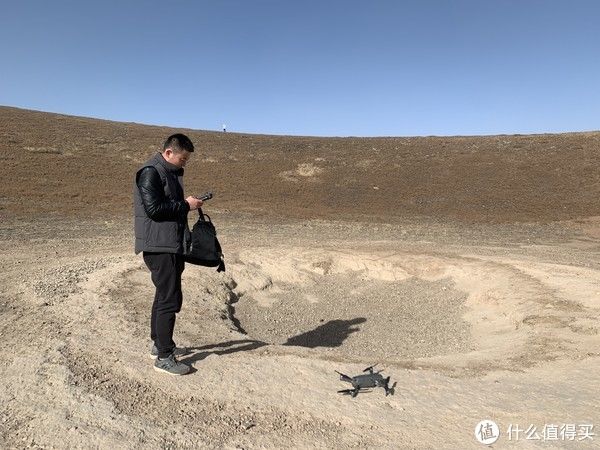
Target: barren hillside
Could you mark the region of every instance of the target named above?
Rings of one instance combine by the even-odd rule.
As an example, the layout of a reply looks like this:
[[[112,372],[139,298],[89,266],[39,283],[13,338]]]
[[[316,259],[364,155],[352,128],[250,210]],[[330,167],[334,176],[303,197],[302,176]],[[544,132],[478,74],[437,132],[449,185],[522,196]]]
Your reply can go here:
[[[517,136],[383,138],[324,138],[254,135],[177,129],[106,121],[0,107],[0,150],[6,165],[0,195],[0,213],[15,216],[52,213],[68,216],[102,216],[130,212],[132,179],[136,168],[158,149],[167,135],[180,131],[189,134],[198,149],[187,168],[186,187],[189,193],[200,193],[210,189],[216,193],[215,207],[232,211],[240,210],[298,218],[346,218],[368,216],[384,218],[425,216],[430,218],[480,222],[549,221],[600,215],[600,132]]]

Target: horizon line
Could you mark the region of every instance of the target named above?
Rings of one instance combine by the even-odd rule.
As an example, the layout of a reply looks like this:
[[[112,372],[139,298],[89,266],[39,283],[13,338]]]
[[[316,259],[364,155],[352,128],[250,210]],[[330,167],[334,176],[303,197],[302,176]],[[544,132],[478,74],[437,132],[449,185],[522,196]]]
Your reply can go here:
[[[180,126],[112,119],[103,117],[84,115],[79,115],[62,112],[45,110],[19,106],[7,105],[0,105],[0,108],[8,108],[31,112],[51,114],[69,117],[95,120],[125,124],[133,124],[143,126],[175,129],[209,133],[265,136],[308,138],[321,138],[325,139],[330,138],[334,139],[339,138],[382,139],[387,139],[434,138],[457,138],[511,136],[531,136],[600,133],[600,129],[594,130],[558,131],[545,131],[510,133],[509,132],[497,133],[467,134],[446,134],[400,135],[332,135],[286,134],[242,131],[228,131],[225,133],[221,130],[215,129],[207,129],[193,128],[186,126]]]

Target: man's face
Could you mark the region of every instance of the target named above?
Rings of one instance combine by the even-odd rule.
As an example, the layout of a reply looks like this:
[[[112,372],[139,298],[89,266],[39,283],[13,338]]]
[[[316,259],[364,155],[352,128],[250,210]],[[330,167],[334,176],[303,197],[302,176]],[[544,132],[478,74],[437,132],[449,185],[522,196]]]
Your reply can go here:
[[[183,168],[186,164],[192,153],[184,150],[179,152],[176,152],[169,148],[167,148],[163,153],[166,161],[178,167]]]

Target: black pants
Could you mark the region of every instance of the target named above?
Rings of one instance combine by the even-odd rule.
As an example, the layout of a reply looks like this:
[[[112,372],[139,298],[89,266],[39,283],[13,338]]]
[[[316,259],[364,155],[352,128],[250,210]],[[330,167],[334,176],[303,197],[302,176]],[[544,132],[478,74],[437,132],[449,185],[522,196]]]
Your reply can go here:
[[[151,273],[151,278],[156,289],[151,314],[151,338],[157,346],[160,358],[168,357],[175,347],[173,337],[176,315],[181,310],[182,302],[181,277],[185,263],[182,255],[166,253],[157,253],[143,252],[143,258]]]

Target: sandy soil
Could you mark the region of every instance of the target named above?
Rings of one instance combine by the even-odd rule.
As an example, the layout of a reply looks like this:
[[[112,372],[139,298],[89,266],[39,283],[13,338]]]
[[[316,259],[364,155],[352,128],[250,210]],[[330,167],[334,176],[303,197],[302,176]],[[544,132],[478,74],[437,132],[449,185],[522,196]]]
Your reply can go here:
[[[597,396],[600,361],[600,218],[595,205],[586,209],[600,188],[591,172],[582,173],[581,185],[569,182],[571,201],[555,204],[563,185],[548,185],[548,198],[512,195],[527,189],[523,178],[513,190],[496,192],[502,206],[492,214],[477,207],[485,192],[468,205],[433,207],[431,215],[387,213],[383,205],[369,214],[340,193],[340,221],[324,206],[311,219],[302,219],[284,202],[288,183],[311,187],[311,177],[323,176],[318,164],[302,165],[281,175],[273,186],[275,211],[259,206],[237,209],[234,199],[217,197],[206,207],[219,230],[228,268],[225,273],[188,265],[183,275],[184,307],[177,320],[176,341],[191,351],[181,359],[195,368],[192,374],[176,378],[154,372],[149,354],[148,320],[153,288],[141,257],[133,254],[132,215],[122,210],[128,193],[119,193],[111,212],[109,190],[128,181],[107,179],[100,168],[94,179],[70,171],[104,162],[78,153],[71,167],[58,153],[46,153],[46,181],[59,183],[36,197],[40,174],[23,166],[31,153],[10,153],[5,138],[3,150],[12,167],[0,194],[0,337],[0,448],[483,448],[474,435],[476,424],[485,418],[496,421],[502,434],[492,448],[598,448],[599,436],[584,440],[583,424],[600,425]],[[394,384],[393,396],[378,388],[352,398],[336,392],[349,386],[340,381],[335,369],[353,376],[374,363]],[[572,439],[542,440],[543,425],[573,425],[576,431]],[[85,119],[63,119],[66,128],[47,128],[48,143],[62,132],[68,147],[83,135],[67,131]],[[508,426],[536,427],[541,440],[507,438]],[[20,146],[25,140],[43,142],[43,132],[4,128]],[[128,127],[143,136],[142,126],[99,124],[89,135],[98,140],[104,125],[114,132]],[[530,202],[532,207],[521,215],[511,213],[513,206]],[[432,206],[437,195],[430,190],[422,195]],[[587,155],[597,151],[581,135]],[[522,215],[537,213],[540,220],[525,220]],[[14,110],[3,120],[14,124]],[[377,171],[365,182],[376,183]],[[49,114],[47,124],[59,119]],[[99,201],[90,206],[95,191]]]
[[[63,448],[67,447],[168,448],[222,447],[232,448],[297,447],[478,448],[473,429],[481,419],[494,419],[505,434],[509,424],[531,425],[600,423],[596,400],[599,364],[598,317],[600,313],[599,242],[571,223],[537,227],[535,238],[526,227],[484,226],[469,231],[460,226],[425,224],[351,224],[331,221],[263,222],[248,217],[239,222],[222,213],[215,216],[227,254],[228,270],[225,274],[189,265],[184,273],[185,306],[177,321],[177,341],[191,350],[183,359],[196,369],[191,375],[175,378],[153,372],[148,352],[148,314],[152,291],[146,266],[131,251],[131,234],[121,221],[44,223],[36,221],[2,224],[1,319],[2,350],[0,431],[3,447]],[[344,386],[333,370],[356,374],[375,362],[396,383],[394,395],[386,396],[381,388],[352,398],[336,394]],[[533,448],[537,442],[523,439],[512,443],[503,435],[495,447]],[[538,442],[539,447],[594,446],[598,441]]]

